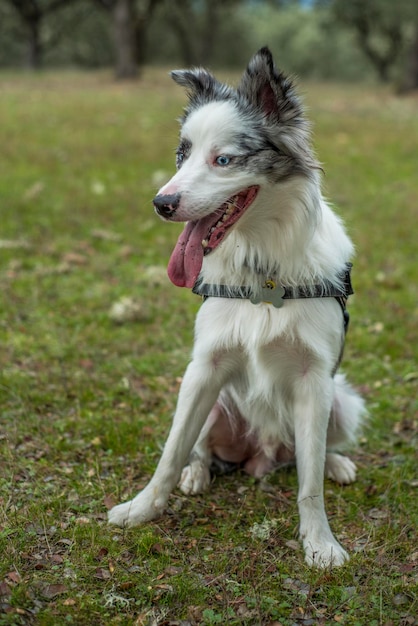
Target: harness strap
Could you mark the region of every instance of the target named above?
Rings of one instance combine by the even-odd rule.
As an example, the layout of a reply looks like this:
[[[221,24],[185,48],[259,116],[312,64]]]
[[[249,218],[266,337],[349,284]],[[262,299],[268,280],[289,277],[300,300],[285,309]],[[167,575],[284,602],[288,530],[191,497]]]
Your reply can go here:
[[[318,298],[331,297],[336,298],[341,307],[344,317],[344,326],[346,331],[348,324],[348,314],[346,310],[346,303],[349,295],[354,293],[352,286],[350,273],[352,267],[352,263],[347,263],[344,271],[340,273],[340,278],[342,286],[338,287],[329,281],[325,281],[321,285],[291,286],[282,285],[273,279],[266,279],[264,283],[260,286],[256,294],[252,288],[245,286],[236,287],[225,285],[208,284],[198,280],[192,289],[193,293],[202,296],[205,300],[209,297],[217,297],[239,299],[249,299],[254,305],[262,302],[272,304],[277,308],[284,306],[284,300]]]

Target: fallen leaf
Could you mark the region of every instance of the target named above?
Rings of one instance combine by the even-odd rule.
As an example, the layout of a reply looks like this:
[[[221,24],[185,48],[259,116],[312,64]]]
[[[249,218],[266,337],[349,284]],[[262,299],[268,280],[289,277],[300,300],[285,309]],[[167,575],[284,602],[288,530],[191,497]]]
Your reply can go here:
[[[389,516],[387,511],[376,508],[373,508],[368,512],[368,516],[373,519],[379,520],[380,519],[385,519]]]
[[[133,581],[126,581],[122,583],[119,586],[121,590],[127,590],[135,586],[136,583]]]
[[[59,595],[68,591],[68,589],[65,585],[61,584],[50,584],[45,586],[40,590],[43,596],[48,599],[51,599]]]
[[[6,582],[2,581],[1,583],[0,581],[0,596],[7,596],[11,595],[11,590],[9,586]]]
[[[20,582],[21,581],[21,577],[19,573],[15,571],[11,571],[13,572],[9,572],[6,577],[7,577],[8,580],[16,584]]]
[[[63,563],[64,561],[63,557],[59,554],[54,554],[51,556],[51,560],[54,564],[58,565]]]
[[[112,496],[109,495],[104,497],[103,501],[106,508],[106,509],[110,510],[114,505],[115,507],[116,501],[113,496]]]
[[[27,241],[23,240],[0,240],[0,249],[7,249],[22,248],[26,249],[30,248],[30,244]]]
[[[44,190],[45,186],[45,184],[41,181],[37,181],[31,186],[27,189],[23,195],[23,199],[26,200],[32,200],[39,196],[42,191]]]
[[[170,175],[168,171],[162,169],[158,169],[153,172],[151,179],[152,186],[157,188],[162,187],[162,186],[170,177]]]
[[[164,574],[171,576],[179,574],[183,572],[184,571],[183,568],[179,567],[171,566],[169,566],[164,570]]]
[[[108,580],[111,578],[111,574],[109,570],[104,568],[96,568],[95,573],[95,577],[102,580]]]
[[[100,181],[97,180],[92,182],[91,187],[91,192],[96,195],[103,195],[106,191],[106,186]]]
[[[85,265],[88,261],[87,257],[84,255],[79,253],[73,252],[69,252],[62,256],[62,262],[66,264],[73,265]]]
[[[118,242],[122,239],[122,236],[118,233],[109,230],[103,229],[93,229],[91,232],[91,236],[95,238],[100,239],[105,241]]]
[[[163,554],[164,552],[164,548],[161,543],[157,543],[153,544],[150,551],[155,554]]]
[[[146,318],[142,304],[130,297],[123,297],[112,305],[109,312],[109,316],[112,321],[118,324],[135,321],[145,320]]]
[[[409,373],[404,376],[404,381],[407,382],[412,382],[416,380],[418,380],[418,371],[414,371]]]
[[[56,542],[62,544],[66,546],[71,546],[73,545],[73,541],[69,539],[63,538],[65,539],[61,539]]]
[[[399,593],[394,596],[392,601],[395,606],[401,606],[401,605],[409,603],[409,599],[407,595],[403,593]]]
[[[95,558],[96,558],[96,560],[100,562],[105,557],[106,557],[109,551],[106,547],[102,547],[99,551]]]
[[[368,327],[368,332],[372,334],[379,334],[383,332],[384,328],[384,324],[381,322],[376,322]]]

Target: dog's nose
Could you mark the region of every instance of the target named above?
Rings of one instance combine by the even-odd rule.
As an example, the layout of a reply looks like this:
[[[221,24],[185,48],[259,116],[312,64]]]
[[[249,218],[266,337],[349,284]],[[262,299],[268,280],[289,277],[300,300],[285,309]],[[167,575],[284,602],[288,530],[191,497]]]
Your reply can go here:
[[[165,218],[170,218],[179,206],[181,196],[178,192],[177,194],[167,195],[158,195],[154,198],[153,202],[156,212],[161,216]]]

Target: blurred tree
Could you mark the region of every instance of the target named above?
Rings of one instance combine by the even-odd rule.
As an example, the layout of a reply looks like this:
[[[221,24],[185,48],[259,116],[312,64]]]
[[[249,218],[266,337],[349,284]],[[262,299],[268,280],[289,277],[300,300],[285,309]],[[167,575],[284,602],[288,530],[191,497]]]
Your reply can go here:
[[[248,5],[241,13],[243,19],[240,28],[246,36],[245,46],[241,46],[241,65],[247,61],[249,53],[267,42],[273,52],[278,66],[288,73],[295,74],[300,77],[323,80],[354,81],[372,80],[374,72],[357,45],[353,31],[340,25],[331,14],[329,5],[305,4],[290,1],[284,8],[277,7],[276,3],[266,2]],[[232,33],[232,43],[240,30],[236,29]]]
[[[409,91],[418,89],[418,10],[413,25],[413,34],[407,55],[406,68],[402,79],[400,82],[400,91]]]
[[[164,9],[165,18],[173,29],[177,37],[178,45],[180,49],[183,63],[187,65],[198,64],[207,65],[211,63],[220,27],[226,17],[231,18],[238,5],[245,4],[245,0],[166,0]]]
[[[116,77],[120,79],[132,79],[137,77],[138,73],[138,66],[143,63],[147,28],[149,24],[155,9],[161,0],[94,0],[98,5],[112,13],[114,32],[114,36],[116,63]]]
[[[37,69],[41,66],[43,53],[46,43],[42,36],[42,24],[47,16],[69,5],[68,0],[5,0],[15,9],[24,28],[27,39],[27,66],[33,69]],[[50,38],[48,44],[49,46],[56,41]],[[74,4],[78,0],[72,0]]]
[[[369,81],[377,72],[357,41],[359,36],[353,24],[335,18],[336,7],[341,2],[345,11],[364,4],[371,12],[370,33],[369,46],[376,55],[388,56],[388,74],[405,90],[418,85],[418,0],[412,0],[349,0],[197,0],[0,0],[0,65],[12,67],[20,64],[22,59],[38,67],[41,62],[48,66],[116,67],[118,76],[135,76],[143,63],[188,65],[201,64],[222,68],[242,67],[257,48],[267,43],[274,52],[278,65],[288,72],[315,79]],[[373,11],[382,11],[387,9],[385,20],[394,23],[402,40],[400,53],[387,54],[388,42]],[[36,35],[28,35],[31,28]]]
[[[414,46],[411,42],[411,24],[416,24],[418,28],[418,4],[416,0],[366,0],[333,0],[332,7],[336,20],[353,29],[356,33],[359,46],[377,71],[379,77],[384,83],[389,80],[392,68],[394,68],[404,54],[406,46],[411,46],[411,72],[417,71],[413,69],[418,62],[418,41]],[[418,87],[418,75],[412,81]],[[418,38],[418,30],[415,37]]]

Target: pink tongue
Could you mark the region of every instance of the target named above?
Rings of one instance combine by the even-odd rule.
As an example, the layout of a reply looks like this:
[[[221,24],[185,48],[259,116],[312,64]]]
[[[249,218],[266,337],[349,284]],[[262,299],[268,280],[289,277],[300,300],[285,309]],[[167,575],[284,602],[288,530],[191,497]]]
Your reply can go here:
[[[170,258],[167,270],[170,279],[175,286],[191,288],[193,287],[199,275],[203,261],[203,252],[202,241],[207,235],[210,226],[211,218],[213,221],[213,216],[209,216],[205,219],[201,219],[196,222],[188,222],[179,237],[176,245]]]

